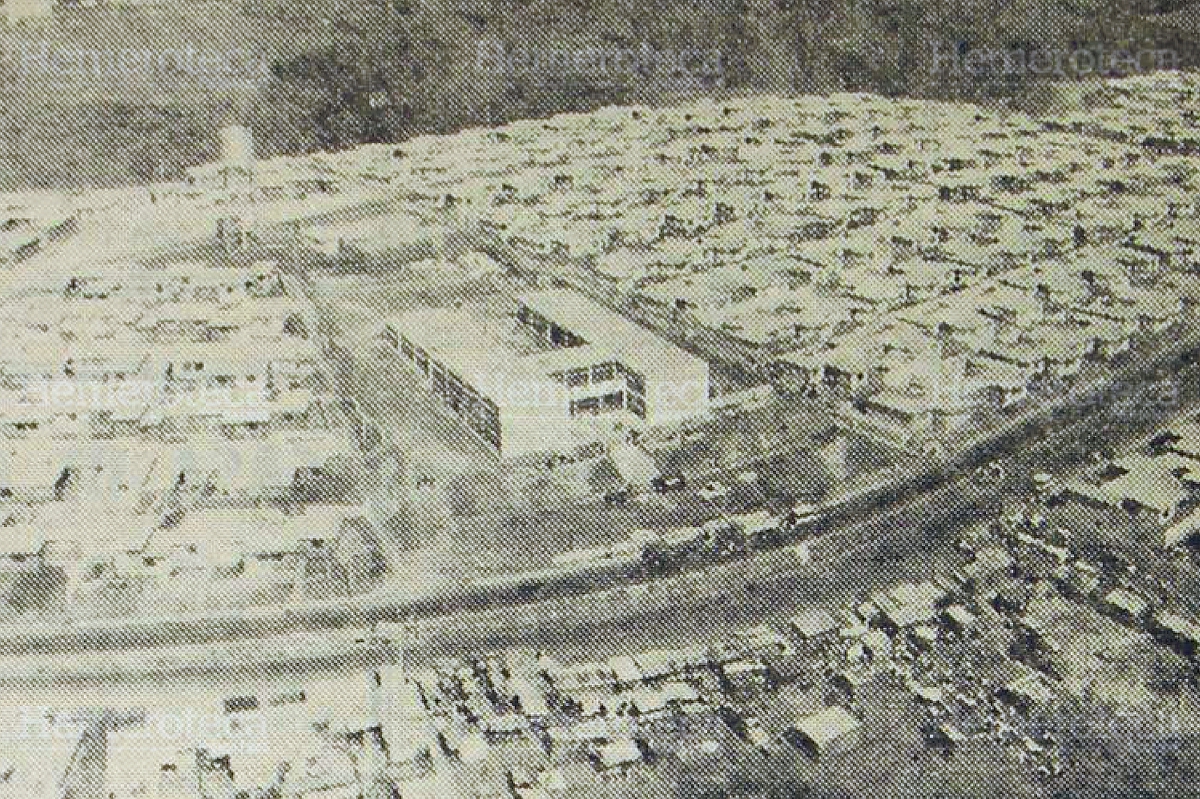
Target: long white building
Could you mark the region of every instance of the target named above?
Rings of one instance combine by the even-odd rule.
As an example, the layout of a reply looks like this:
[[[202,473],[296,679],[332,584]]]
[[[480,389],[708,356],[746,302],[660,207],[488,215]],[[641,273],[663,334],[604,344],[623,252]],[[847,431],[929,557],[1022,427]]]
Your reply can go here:
[[[569,448],[600,439],[619,426],[635,429],[679,421],[705,412],[709,403],[709,364],[640,326],[568,289],[525,294],[499,313],[483,305],[419,310],[396,318],[385,326],[384,334],[438,397],[481,437],[507,457]]]

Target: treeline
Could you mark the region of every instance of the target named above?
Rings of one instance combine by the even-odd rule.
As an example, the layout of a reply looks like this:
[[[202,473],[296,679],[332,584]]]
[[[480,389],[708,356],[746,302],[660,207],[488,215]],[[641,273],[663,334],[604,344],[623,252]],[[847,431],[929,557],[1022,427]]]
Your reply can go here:
[[[144,24],[122,9],[66,11],[60,24],[67,40],[108,12],[120,34],[80,39],[119,48],[138,47],[140,26],[162,32],[178,14],[180,35],[145,39],[148,47],[168,42],[260,53],[267,67],[264,81],[182,99],[169,93],[108,99],[69,91],[52,97],[8,95],[0,132],[0,184],[7,186],[139,182],[170,177],[216,153],[215,127],[233,121],[253,124],[262,156],[338,148],[617,104],[668,104],[699,96],[820,93],[843,90],[1009,104],[1042,111],[1059,98],[1049,82],[1065,77],[1198,64],[1200,7],[1195,0],[1019,0],[1000,4],[977,0],[470,0],[241,0],[241,5],[158,6]],[[3,41],[18,48],[21,32],[14,28]],[[1134,60],[1112,63],[1125,50]],[[198,28],[197,14],[212,22]]]
[[[669,103],[700,95],[850,91],[1011,104],[1038,109],[1056,101],[1049,80],[1196,65],[1200,41],[1185,28],[1189,14],[1177,0],[1019,0],[1001,5],[974,0],[717,0],[630,2],[626,0],[472,0],[465,2],[395,0],[338,32],[338,41],[273,66],[276,89],[256,110],[255,126],[285,150],[336,147],[591,108],[614,103]]]

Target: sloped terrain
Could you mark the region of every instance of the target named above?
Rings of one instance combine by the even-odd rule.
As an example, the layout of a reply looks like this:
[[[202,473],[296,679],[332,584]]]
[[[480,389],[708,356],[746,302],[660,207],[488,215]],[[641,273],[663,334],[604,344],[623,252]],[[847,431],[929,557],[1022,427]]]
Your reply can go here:
[[[543,0],[342,0],[330,4],[303,0],[210,1],[195,5],[61,6],[50,25],[0,27],[0,51],[5,52],[0,92],[0,184],[10,187],[125,183],[178,175],[180,168],[212,156],[214,128],[231,120],[253,123],[263,155],[328,149],[619,103],[669,103],[700,95],[762,91],[786,93],[846,90],[1043,105],[1052,101],[1042,70],[972,75],[953,58],[970,52],[1051,51],[1065,55],[1084,47],[1166,53],[1164,64],[1195,65],[1196,5],[1162,0],[1019,2],[998,5],[971,0],[867,0],[837,4],[808,0],[679,0],[570,2]],[[63,54],[141,52],[169,62],[178,52],[202,52],[222,64],[178,69],[138,66],[97,76],[90,68],[36,65],[39,47]]]

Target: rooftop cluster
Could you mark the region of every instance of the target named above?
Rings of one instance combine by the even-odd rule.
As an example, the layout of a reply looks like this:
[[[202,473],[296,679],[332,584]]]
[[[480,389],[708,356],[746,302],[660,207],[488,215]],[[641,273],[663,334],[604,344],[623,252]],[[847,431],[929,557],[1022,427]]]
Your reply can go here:
[[[73,612],[162,611],[210,602],[196,586],[223,576],[229,602],[278,600],[302,582],[307,560],[335,558],[335,543],[349,544],[345,521],[362,518],[347,492],[348,466],[357,456],[356,417],[329,389],[313,308],[299,287],[271,262],[246,267],[216,267],[201,263],[179,263],[163,267],[106,265],[25,277],[0,302],[4,356],[0,357],[0,515],[7,533],[0,542],[6,572],[5,597],[10,606],[71,604]],[[30,583],[15,576],[49,570],[68,574],[64,592],[36,599],[23,594]]]
[[[992,113],[970,106],[850,94],[792,99],[765,97],[719,103],[708,100],[671,109],[615,108],[410,141],[400,148],[364,148],[320,162],[349,180],[378,179],[406,197],[404,231],[433,240],[448,226],[473,231],[511,262],[553,274],[717,360],[764,368],[810,384],[849,385],[885,423],[900,422],[902,436],[950,427],[1021,400],[1046,375],[1074,377],[1091,361],[1110,362],[1136,341],[1161,340],[1166,331],[1190,318],[1200,257],[1200,210],[1197,206],[1196,80],[1191,75],[1170,73],[1108,82],[1095,89],[1095,114],[1044,118]],[[358,229],[355,241],[375,235]]]
[[[1011,770],[1045,782],[1067,779],[1076,767],[1088,774],[1090,724],[1112,724],[1112,715],[1095,716],[1098,700],[1129,714],[1143,713],[1164,673],[1193,670],[1200,634],[1193,615],[1133,570],[1105,569],[1078,551],[1049,542],[1054,532],[1043,517],[1023,511],[961,541],[962,557],[920,580],[889,582],[823,602],[781,607],[770,621],[691,643],[596,647],[593,656],[515,649],[389,665],[349,675],[263,679],[232,688],[209,688],[180,697],[180,702],[107,719],[105,790],[120,798],[168,788],[178,797],[275,790],[302,798],[331,795],[473,797],[623,796],[628,786],[679,786],[702,768],[734,773],[770,758],[799,780],[849,786],[865,762],[920,764],[932,775],[973,767]],[[7,760],[13,787],[82,774],[78,751],[90,745],[86,715],[77,737],[55,734],[64,752],[36,762],[20,747]],[[426,635],[421,625],[380,623],[364,640],[410,648]],[[1143,714],[1127,727],[1096,728],[1149,740],[1174,733]],[[27,710],[23,730],[58,730],[70,717],[40,719]],[[1189,724],[1195,710],[1181,705],[1175,724]],[[180,708],[186,706],[190,725],[179,725]],[[256,648],[289,646],[285,637]]]

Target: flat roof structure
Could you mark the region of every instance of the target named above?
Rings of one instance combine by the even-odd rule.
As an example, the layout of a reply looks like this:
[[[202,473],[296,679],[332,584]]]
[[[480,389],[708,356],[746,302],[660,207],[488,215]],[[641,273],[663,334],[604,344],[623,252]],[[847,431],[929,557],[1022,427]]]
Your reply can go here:
[[[843,707],[835,705],[799,718],[794,725],[793,729],[801,744],[809,748],[813,755],[817,757],[840,754],[857,747],[861,742],[862,723]]]
[[[611,769],[627,767],[642,761],[642,753],[635,740],[628,738],[621,738],[596,747],[596,756],[598,767],[605,769]]]
[[[76,795],[72,786],[81,794],[94,792],[94,781],[73,780],[72,768],[85,741],[88,726],[86,717],[56,716],[47,708],[12,707],[0,719],[0,799],[60,799],[65,796]]]
[[[568,289],[556,289],[523,295],[518,299],[521,305],[570,331],[584,340],[584,345],[605,351],[606,355],[615,356],[633,368],[642,372],[669,371],[674,374],[686,374],[703,371],[707,378],[707,364],[701,359],[686,352],[650,330],[635,323],[578,293]]]
[[[1200,464],[1188,457],[1171,452],[1156,455],[1130,454],[1109,463],[1096,481],[1082,478],[1070,481],[1067,485],[1068,491],[1092,501],[1118,508],[1131,503],[1159,514],[1164,521],[1171,520],[1189,493],[1183,482],[1200,485]]]
[[[931,581],[927,580],[919,583],[901,583],[886,591],[878,592],[870,597],[887,621],[899,628],[909,627],[919,623],[931,621],[937,615],[937,604],[944,598],[944,591]]]
[[[836,631],[838,627],[837,621],[826,611],[822,609],[810,609],[799,612],[788,621],[794,630],[801,638],[808,639],[816,638]]]
[[[1200,624],[1185,616],[1171,611],[1163,610],[1154,615],[1154,621],[1162,630],[1182,640],[1193,647],[1200,646]]]
[[[709,402],[709,364],[637,324],[569,289],[558,289],[523,295],[502,309],[493,304],[418,310],[391,321],[383,333],[421,374],[428,388],[484,439],[506,456],[568,448],[592,442],[619,423],[633,427],[675,422],[706,412]]]
[[[45,562],[55,564],[70,564],[89,557],[104,558],[138,552],[143,549],[157,520],[152,516],[93,502],[54,502],[43,504],[25,520],[7,519],[0,537],[0,557],[26,557],[41,555]]]

